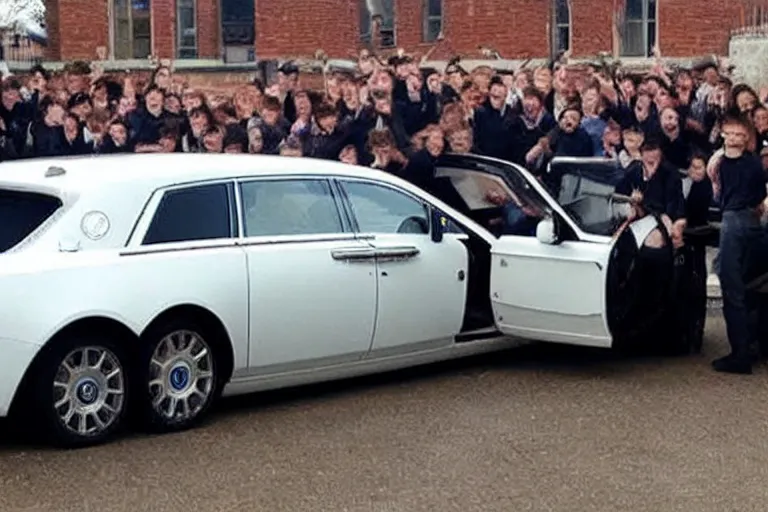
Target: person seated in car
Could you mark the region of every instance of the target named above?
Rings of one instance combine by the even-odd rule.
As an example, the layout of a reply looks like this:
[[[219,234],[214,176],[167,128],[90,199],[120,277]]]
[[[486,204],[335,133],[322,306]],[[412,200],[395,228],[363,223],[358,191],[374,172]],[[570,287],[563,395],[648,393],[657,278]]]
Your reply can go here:
[[[656,214],[661,218],[676,247],[682,246],[683,240],[683,231],[686,227],[685,206],[681,181],[678,170],[671,166],[663,160],[661,146],[657,139],[649,138],[644,143],[641,149],[641,161],[632,163],[615,188],[616,193],[631,197],[634,202],[642,205],[642,211],[647,214]]]
[[[502,216],[489,222],[492,227],[496,226],[500,228],[500,235],[525,236],[535,236],[538,223],[543,217],[542,212],[520,200],[520,198],[512,191],[508,192],[498,187],[492,187],[486,193],[485,198],[490,202],[502,208]]]

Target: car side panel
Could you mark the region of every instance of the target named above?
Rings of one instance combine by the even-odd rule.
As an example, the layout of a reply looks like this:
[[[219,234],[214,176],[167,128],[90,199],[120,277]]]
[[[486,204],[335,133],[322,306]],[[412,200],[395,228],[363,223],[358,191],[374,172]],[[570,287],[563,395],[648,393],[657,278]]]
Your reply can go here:
[[[2,352],[2,357],[0,357],[0,417],[4,417],[8,415],[10,408],[19,385],[24,375],[26,370],[33,360],[40,348],[39,346],[33,344],[7,338],[0,336],[0,349]]]
[[[23,254],[0,256],[0,286],[4,291],[0,300],[0,309],[3,319],[1,336],[42,346],[58,331],[72,322],[82,318],[100,316],[111,318],[122,323],[138,335],[161,313],[171,307],[184,304],[198,305],[209,310],[222,321],[233,344],[235,370],[247,364],[247,339],[248,287],[245,252],[233,244],[226,246],[199,248],[192,250],[170,250],[120,255],[114,252],[57,253],[23,260]]]

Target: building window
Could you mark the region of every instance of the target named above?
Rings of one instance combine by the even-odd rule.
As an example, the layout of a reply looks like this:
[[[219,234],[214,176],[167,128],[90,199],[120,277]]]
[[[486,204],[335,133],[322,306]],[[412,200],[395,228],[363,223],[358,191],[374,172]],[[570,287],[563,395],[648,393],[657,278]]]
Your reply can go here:
[[[362,42],[369,43],[372,41],[372,36],[371,32],[372,28],[372,15],[368,5],[368,0],[360,0],[359,5],[359,14],[360,18],[359,20],[360,38]]]
[[[443,19],[443,4],[442,0],[424,0],[423,27],[423,38],[425,42],[433,42],[437,40],[442,31]]]
[[[553,52],[555,55],[569,50],[571,45],[571,11],[570,6],[571,0],[554,0],[553,9]]]
[[[182,59],[193,59],[198,57],[197,44],[196,9],[196,0],[177,0],[177,58]]]
[[[150,0],[112,0],[112,21],[114,26],[112,54],[115,59],[146,59],[151,53],[151,29]]]
[[[373,35],[374,19],[378,17],[381,42],[381,46],[385,48],[390,48],[396,46],[395,27],[395,15],[394,0],[360,0],[359,6],[360,16],[360,37],[363,42],[371,42],[377,39]]]
[[[255,42],[255,4],[254,0],[221,0],[222,15],[222,38],[225,45],[230,46],[253,46]]]
[[[656,44],[657,16],[657,0],[627,0],[620,25],[621,39],[621,55],[625,57],[650,57],[653,53],[653,49]]]

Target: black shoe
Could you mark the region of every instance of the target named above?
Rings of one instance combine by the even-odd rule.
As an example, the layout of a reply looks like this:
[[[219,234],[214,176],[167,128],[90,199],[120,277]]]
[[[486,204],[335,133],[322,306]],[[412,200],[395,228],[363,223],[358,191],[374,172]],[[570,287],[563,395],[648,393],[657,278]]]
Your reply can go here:
[[[752,365],[749,361],[738,360],[730,355],[713,361],[712,365],[714,370],[718,372],[745,375],[752,375]]]

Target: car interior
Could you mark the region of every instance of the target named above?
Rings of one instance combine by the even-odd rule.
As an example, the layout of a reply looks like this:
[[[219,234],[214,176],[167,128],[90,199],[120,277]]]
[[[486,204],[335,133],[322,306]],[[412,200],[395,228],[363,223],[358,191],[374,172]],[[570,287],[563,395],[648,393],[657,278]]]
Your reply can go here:
[[[628,197],[613,193],[622,173],[613,165],[574,163],[554,163],[550,166],[546,181],[549,188],[560,205],[585,233],[612,237],[630,215],[631,208]]]

